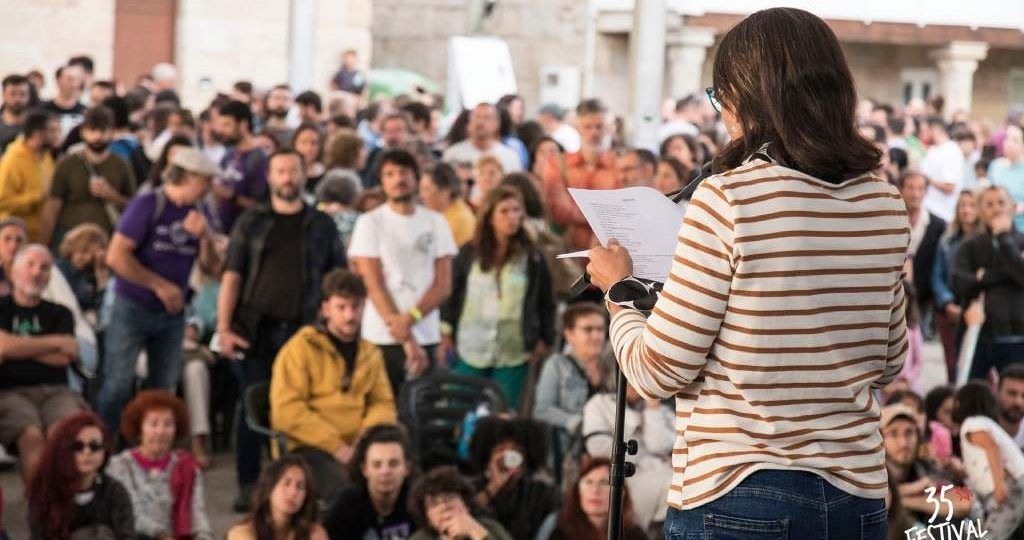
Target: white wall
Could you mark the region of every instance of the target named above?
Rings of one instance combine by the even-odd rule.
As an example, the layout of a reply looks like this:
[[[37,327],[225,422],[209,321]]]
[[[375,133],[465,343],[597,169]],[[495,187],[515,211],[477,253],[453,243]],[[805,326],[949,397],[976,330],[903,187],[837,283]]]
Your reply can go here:
[[[47,84],[43,91],[43,97],[51,97],[56,90],[53,79],[54,71],[72,56],[83,54],[89,54],[95,61],[95,77],[102,79],[111,77],[113,58],[115,0],[0,0],[0,77],[13,73],[25,73],[35,68],[43,72]]]

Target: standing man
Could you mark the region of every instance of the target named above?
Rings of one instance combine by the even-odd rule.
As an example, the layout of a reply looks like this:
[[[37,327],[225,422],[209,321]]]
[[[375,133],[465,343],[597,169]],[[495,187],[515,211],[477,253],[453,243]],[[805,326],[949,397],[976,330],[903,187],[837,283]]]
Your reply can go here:
[[[5,149],[21,132],[31,95],[29,80],[22,75],[14,74],[4,78],[2,82],[2,97],[3,105],[0,109],[0,156],[4,153]]]
[[[57,117],[60,127],[60,141],[64,140],[70,131],[81,122],[86,108],[81,102],[81,97],[83,90],[83,69],[78,66],[66,65],[57,69],[55,76],[58,92],[54,99],[43,103],[41,108]]]
[[[902,177],[900,188],[900,193],[906,207],[911,228],[908,249],[908,256],[912,261],[912,275],[908,276],[914,285],[917,295],[917,302],[923,318],[929,320],[934,301],[934,295],[931,278],[939,243],[946,228],[946,222],[923,206],[928,183],[926,177],[916,172],[909,172]],[[928,328],[928,323],[922,323],[921,328]]]
[[[60,137],[59,124],[55,117],[43,111],[35,111],[27,115],[23,128],[23,134],[10,144],[0,161],[0,219],[10,216],[18,217],[25,221],[30,241],[37,241],[40,234],[43,200],[54,171],[54,163],[50,151],[58,146]]]
[[[418,166],[414,157],[405,150],[390,150],[381,155],[379,175],[387,203],[359,217],[352,236],[348,254],[366,283],[370,300],[363,317],[363,337],[381,348],[392,387],[397,396],[407,375],[417,376],[428,368],[434,356],[434,349],[441,340],[439,306],[451,294],[451,260],[457,250],[448,225],[443,216],[415,203]]]
[[[381,133],[378,146],[372,149],[368,155],[365,164],[365,168],[361,173],[364,187],[370,188],[380,185],[380,158],[386,151],[398,149],[408,150],[410,146],[411,133],[409,117],[404,112],[393,112],[384,116],[380,123]]]
[[[231,149],[221,164],[224,169],[224,175],[216,181],[212,189],[217,201],[217,228],[220,232],[229,233],[238,215],[243,211],[264,200],[267,192],[266,165],[266,153],[255,144],[252,130],[253,116],[249,106],[239,101],[231,101],[220,107],[215,126],[218,140]]]
[[[324,275],[335,268],[345,268],[346,261],[334,221],[325,214],[305,204],[301,198],[306,178],[302,156],[293,150],[287,149],[273,153],[269,159],[270,204],[257,206],[243,213],[233,228],[217,306],[217,329],[222,355],[234,361],[242,390],[252,385],[270,380],[274,359],[281,348],[301,326],[315,323],[320,305],[320,286]],[[251,493],[259,476],[264,438],[251,431],[245,421],[238,421],[236,470],[239,492],[233,507],[240,513],[247,510]]]
[[[580,134],[570,125],[564,121],[566,111],[558,105],[553,103],[545,105],[540,109],[536,120],[541,124],[545,134],[555,140],[567,153],[574,153],[580,150],[581,143]]]
[[[920,170],[929,180],[928,190],[924,200],[924,205],[927,210],[948,223],[954,217],[957,196],[963,185],[965,157],[958,144],[951,139],[945,122],[941,116],[930,116],[925,121],[930,135],[931,143],[920,164]]]
[[[657,167],[657,158],[649,150],[643,149],[631,148],[619,154],[616,159],[616,169],[619,177],[618,181],[623,188],[632,187],[652,186]]]
[[[358,60],[356,51],[351,49],[344,52],[342,58],[342,66],[332,79],[331,83],[332,89],[339,90],[348,93],[358,95],[362,94],[366,84],[366,80],[363,74],[358,68]]]
[[[500,119],[498,111],[494,105],[487,103],[481,103],[472,110],[467,127],[468,133],[468,139],[451,146],[443,153],[443,161],[455,165],[465,163],[476,164],[479,159],[485,155],[492,155],[500,161],[506,173],[522,171],[523,164],[515,151],[501,142],[500,135]]]
[[[108,426],[120,426],[120,412],[131,396],[135,381],[135,365],[140,352],[145,349],[148,360],[148,375],[142,386],[174,391],[178,383],[182,365],[182,344],[185,324],[184,309],[187,300],[188,280],[196,258],[206,269],[217,269],[221,265],[207,222],[196,206],[208,190],[212,179],[220,170],[196,148],[178,150],[164,172],[162,188],[141,193],[129,202],[111,240],[107,253],[107,265],[117,276],[114,299],[105,336],[105,358],[97,406],[98,411]]]
[[[263,132],[272,136],[277,142],[279,147],[290,146],[294,128],[289,124],[288,115],[292,105],[292,95],[290,87],[284,83],[271,88],[265,97],[264,108],[265,117],[263,125]]]
[[[567,188],[598,189],[614,189],[620,187],[614,161],[614,155],[604,149],[607,109],[597,98],[581,101],[576,110],[576,126],[581,138],[581,151],[566,156],[564,169],[555,161],[542,173],[547,204],[554,222],[567,229],[566,236],[572,249],[586,249],[595,244],[596,238],[582,213],[571,198]]]
[[[49,245],[58,246],[66,233],[76,226],[85,223],[93,223],[99,226],[109,234],[113,234],[120,213],[125,207],[134,190],[135,180],[127,163],[110,151],[114,120],[110,112],[106,107],[96,106],[86,111],[80,130],[84,146],[82,151],[68,154],[58,162],[43,210],[42,229],[39,242]]]

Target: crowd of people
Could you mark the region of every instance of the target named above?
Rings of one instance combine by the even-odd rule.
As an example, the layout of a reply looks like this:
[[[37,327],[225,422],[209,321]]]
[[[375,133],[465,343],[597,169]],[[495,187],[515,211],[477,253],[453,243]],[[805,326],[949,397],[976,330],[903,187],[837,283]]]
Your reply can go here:
[[[182,105],[173,65],[161,64],[130,88],[94,78],[89,57],[75,57],[55,71],[56,94],[44,101],[39,73],[3,78],[0,133],[0,445],[15,456],[27,490],[32,538],[66,538],[85,530],[113,538],[212,538],[202,480],[218,438],[234,441],[237,487],[236,511],[247,516],[227,533],[229,539],[266,538],[600,538],[606,532],[615,399],[607,313],[596,288],[575,295],[571,284],[584,268],[555,254],[592,247],[597,240],[566,188],[607,189],[646,186],[671,196],[685,191],[728,140],[712,98],[693,94],[666,105],[658,149],[626,146],[620,126],[599,99],[585,99],[572,111],[546,103],[531,117],[529,104],[516,94],[460,111],[437,96],[419,93],[367,102],[354,55],[347,55],[327,97],[279,85],[262,92],[243,80],[196,111]],[[890,489],[890,539],[927,520],[934,506],[925,489],[952,483],[966,496],[952,499],[956,519],[982,519],[995,538],[1010,538],[1024,520],[1024,167],[1021,113],[1010,113],[1002,126],[991,126],[954,111],[949,122],[938,99],[897,108],[865,100],[857,110],[861,134],[884,152],[876,174],[897,186],[910,217],[911,239],[904,267],[909,356],[902,373],[878,394]],[[507,408],[465,424],[468,453],[427,468],[399,414],[406,382],[447,372],[489,381],[499,387]],[[665,519],[676,433],[673,401],[646,400],[632,387],[627,390],[626,436],[638,440],[637,473],[627,480],[625,538],[649,538]],[[924,341],[942,343],[948,385],[924,386]],[[259,411],[285,440],[280,450],[245,419]],[[249,392],[263,388],[270,410],[247,411]]]

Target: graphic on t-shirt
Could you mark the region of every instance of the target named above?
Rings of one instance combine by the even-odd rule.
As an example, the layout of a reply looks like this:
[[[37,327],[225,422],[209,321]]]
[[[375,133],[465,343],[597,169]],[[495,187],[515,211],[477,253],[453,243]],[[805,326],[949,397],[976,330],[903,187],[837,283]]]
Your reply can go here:
[[[16,315],[12,318],[11,332],[16,335],[23,336],[39,335],[38,334],[42,333],[42,328],[38,318],[39,317],[34,315],[29,319],[23,318]]]
[[[410,537],[411,533],[408,522],[400,524],[382,527],[379,531],[379,536],[381,540],[403,540]]]
[[[170,253],[187,256],[193,256],[198,252],[194,245],[190,245],[189,241],[193,238],[191,234],[186,231],[181,220],[177,220],[169,225],[160,225],[156,226],[152,249],[157,252]]]

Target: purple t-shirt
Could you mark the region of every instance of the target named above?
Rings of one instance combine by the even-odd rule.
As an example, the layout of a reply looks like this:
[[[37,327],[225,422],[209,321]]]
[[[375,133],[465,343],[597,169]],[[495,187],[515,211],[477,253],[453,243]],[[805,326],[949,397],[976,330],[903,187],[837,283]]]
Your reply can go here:
[[[217,178],[217,182],[228,185],[233,188],[236,195],[241,195],[261,202],[266,197],[268,185],[266,176],[267,158],[262,149],[256,148],[245,152],[233,151],[227,155],[222,163],[224,175]],[[230,234],[234,221],[241,213],[243,209],[232,201],[219,200],[217,206],[217,218],[216,229],[225,234]]]
[[[130,200],[122,215],[116,231],[136,242],[134,255],[143,266],[180,287],[184,298],[187,291],[189,274],[199,251],[199,239],[184,230],[182,223],[189,212],[194,209],[195,205],[177,206],[167,197],[161,215],[154,218],[157,197],[155,191],[147,191]],[[150,289],[119,276],[116,282],[115,292],[121,296],[138,302],[151,309],[164,311],[164,305]]]

